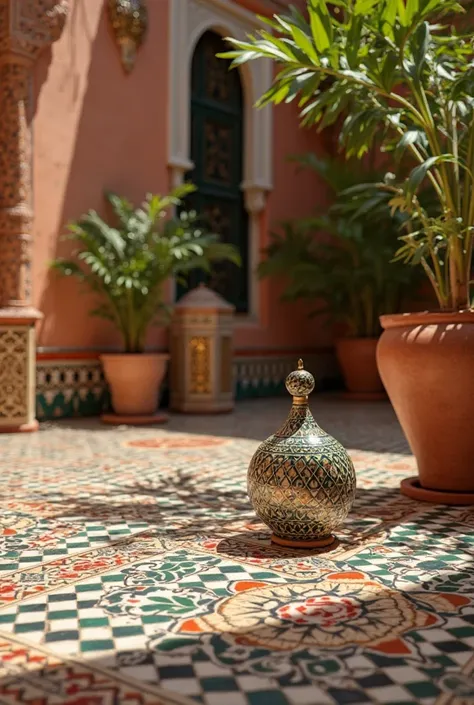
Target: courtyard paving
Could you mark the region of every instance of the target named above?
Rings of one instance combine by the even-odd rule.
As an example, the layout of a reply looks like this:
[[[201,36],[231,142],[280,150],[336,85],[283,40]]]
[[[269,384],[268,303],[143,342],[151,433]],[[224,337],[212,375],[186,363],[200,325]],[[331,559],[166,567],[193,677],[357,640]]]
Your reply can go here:
[[[227,416],[172,417],[166,426],[153,428],[105,427],[95,420],[67,420],[43,425],[39,434],[0,436],[1,515],[0,590],[0,703],[91,705],[308,705],[354,703],[461,705],[474,702],[474,512],[468,508],[422,504],[399,495],[399,481],[417,470],[389,403],[361,404],[315,395],[310,406],[319,424],[349,448],[357,471],[358,492],[352,513],[338,532],[339,545],[331,552],[282,549],[270,544],[268,529],[258,521],[246,497],[246,469],[257,444],[281,425],[289,409],[289,398],[239,403],[235,413]]]

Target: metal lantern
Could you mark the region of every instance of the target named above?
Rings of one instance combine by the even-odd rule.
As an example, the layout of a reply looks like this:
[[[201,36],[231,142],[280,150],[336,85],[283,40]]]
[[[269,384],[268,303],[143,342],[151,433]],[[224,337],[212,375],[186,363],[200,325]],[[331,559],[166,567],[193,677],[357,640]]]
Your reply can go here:
[[[233,361],[233,323],[234,307],[219,295],[202,284],[181,298],[175,307],[171,327],[170,349],[171,353],[170,404],[172,410],[187,413],[215,413],[231,411],[234,406]]]
[[[122,64],[126,73],[130,73],[134,67],[137,52],[143,42],[147,32],[148,24],[148,14],[146,0],[108,0],[109,18],[116,41],[120,49]]]

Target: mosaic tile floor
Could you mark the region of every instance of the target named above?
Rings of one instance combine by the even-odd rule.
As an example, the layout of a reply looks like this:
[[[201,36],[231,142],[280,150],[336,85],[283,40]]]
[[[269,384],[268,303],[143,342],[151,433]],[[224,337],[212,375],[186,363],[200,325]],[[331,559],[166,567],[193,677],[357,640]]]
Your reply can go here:
[[[270,545],[268,529],[258,522],[246,498],[245,479],[248,462],[260,439],[274,431],[287,415],[287,399],[241,403],[234,415],[218,418],[172,417],[168,426],[154,429],[104,428],[94,421],[47,423],[35,436],[0,436],[1,511],[0,594],[0,703],[40,705],[196,705],[324,705],[352,703],[463,705],[474,702],[474,510],[417,503],[398,494],[399,479],[415,472],[414,462],[388,404],[354,404],[316,396],[311,407],[320,424],[350,447],[358,477],[358,496],[350,517],[338,533],[339,545],[329,553],[283,549]]]

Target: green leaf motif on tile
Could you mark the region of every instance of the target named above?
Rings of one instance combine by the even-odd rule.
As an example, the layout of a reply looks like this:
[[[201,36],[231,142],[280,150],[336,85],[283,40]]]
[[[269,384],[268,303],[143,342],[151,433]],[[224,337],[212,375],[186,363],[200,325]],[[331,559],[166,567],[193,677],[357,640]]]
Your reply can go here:
[[[205,588],[197,587],[181,588],[176,585],[163,585],[151,587],[137,586],[132,588],[122,587],[114,589],[104,595],[98,604],[106,613],[114,615],[126,615],[140,618],[151,615],[160,615],[171,619],[186,616],[196,615],[207,611],[216,601],[217,597],[213,591]]]
[[[163,582],[175,582],[187,576],[192,575],[217,565],[221,562],[221,559],[213,556],[196,556],[191,559],[184,560],[186,554],[177,553],[168,556],[164,561],[159,560],[137,565],[125,571],[125,584],[128,588],[134,585],[149,586],[156,585]]]

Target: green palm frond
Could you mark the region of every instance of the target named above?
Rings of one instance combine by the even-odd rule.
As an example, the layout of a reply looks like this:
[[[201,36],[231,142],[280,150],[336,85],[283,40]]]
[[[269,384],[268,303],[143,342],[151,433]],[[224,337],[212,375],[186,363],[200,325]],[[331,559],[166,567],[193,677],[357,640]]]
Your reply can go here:
[[[133,204],[124,197],[122,197],[112,192],[106,191],[105,196],[111,205],[115,215],[122,226],[126,226],[130,217],[134,214],[134,209]]]
[[[420,265],[429,278],[442,309],[462,309],[471,304],[471,273],[474,244],[474,30],[465,3],[454,0],[306,0],[305,12],[290,5],[285,13],[274,17],[245,39],[229,38],[232,49],[220,56],[232,60],[235,67],[256,60],[271,60],[275,66],[272,84],[260,98],[257,106],[297,101],[302,123],[320,130],[340,122],[339,145],[350,160],[363,158],[372,153],[375,145],[399,160],[410,161],[410,170],[392,183],[392,209],[404,214],[405,235],[416,232],[419,246],[408,251],[404,240],[402,250],[408,262]],[[428,186],[436,198],[439,221],[449,242],[445,252],[439,254],[435,232],[430,230],[429,213],[424,204],[424,194]],[[314,160],[306,165],[316,169],[334,189],[338,189],[331,166]],[[373,209],[371,204],[360,204],[359,217]],[[373,207],[384,205],[374,197]],[[351,166],[346,171],[356,173]]]
[[[163,285],[169,279],[197,268],[211,270],[213,262],[227,260],[239,266],[241,257],[233,246],[219,242],[219,236],[206,231],[194,212],[181,212],[179,216],[169,218],[169,209],[182,205],[182,199],[196,189],[192,184],[184,184],[166,196],[148,194],[140,207],[134,207],[126,198],[110,192],[105,196],[112,207],[116,221],[115,227],[110,225],[94,211],[90,211],[76,222],[69,225],[67,239],[74,241],[78,248],[73,252],[74,259],[57,259],[51,265],[60,275],[77,277],[101,298],[100,304],[90,313],[113,322],[121,333],[127,352],[139,352],[143,349],[148,328],[155,321],[166,317],[168,310],[163,299]]]
[[[314,315],[325,315],[327,321],[344,323],[349,334],[359,337],[376,337],[380,331],[379,318],[380,314],[398,312],[405,297],[414,297],[420,282],[420,273],[418,269],[393,262],[402,223],[399,213],[391,214],[390,199],[392,195],[379,191],[375,183],[367,183],[341,192],[327,213],[283,223],[280,231],[271,234],[270,242],[264,252],[258,271],[260,277],[281,277],[285,283],[283,299],[290,301],[304,299],[315,302]],[[339,183],[334,162],[330,162],[326,172],[323,159],[318,158],[318,169],[327,174],[333,168],[333,181]],[[313,169],[315,161],[306,157],[301,162]],[[373,174],[369,169],[365,176]]]

